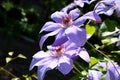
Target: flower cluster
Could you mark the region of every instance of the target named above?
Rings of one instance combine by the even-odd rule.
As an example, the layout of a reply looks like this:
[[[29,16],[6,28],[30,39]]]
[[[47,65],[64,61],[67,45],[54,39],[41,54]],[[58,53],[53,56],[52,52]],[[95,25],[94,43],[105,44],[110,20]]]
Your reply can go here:
[[[116,10],[119,17],[120,15],[120,7],[118,6],[120,3],[120,1],[118,0],[103,0],[98,2],[95,7],[93,11],[88,12],[83,15],[80,14],[80,9],[74,6],[84,7],[84,4],[90,4],[95,0],[88,1],[90,0],[74,0],[74,1],[59,11],[54,12],[51,16],[52,21],[49,21],[45,23],[40,32],[41,33],[44,31],[50,32],[41,37],[40,42],[40,48],[42,49],[44,43],[47,38],[51,36],[55,36],[55,40],[53,43],[53,44],[47,46],[48,50],[46,52],[42,50],[38,52],[34,55],[30,66],[30,70],[32,70],[36,65],[38,68],[38,78],[39,80],[43,80],[44,78],[45,73],[49,70],[53,69],[57,69],[63,74],[67,74],[71,71],[73,67],[72,68],[73,63],[77,56],[81,58],[88,63],[90,62],[90,58],[88,53],[84,47],[84,46],[86,42],[89,38],[84,27],[82,27],[85,23],[87,21],[93,21],[97,23],[101,23],[101,19],[99,15],[100,14],[112,15],[114,10]],[[101,77],[103,73],[98,71],[90,70],[89,70],[87,78],[89,79],[87,80],[100,80]],[[118,74],[114,74],[111,78],[111,74],[115,72],[115,68],[114,67],[111,67],[107,68],[107,79],[111,80],[118,80],[119,77],[118,76]],[[118,78],[116,79],[116,75]],[[115,79],[110,79],[113,78]]]

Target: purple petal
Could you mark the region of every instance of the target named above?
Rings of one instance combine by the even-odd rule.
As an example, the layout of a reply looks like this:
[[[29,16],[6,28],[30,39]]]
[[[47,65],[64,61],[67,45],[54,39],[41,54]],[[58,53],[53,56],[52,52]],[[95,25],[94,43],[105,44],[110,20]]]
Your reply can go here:
[[[54,42],[52,46],[58,46],[66,42],[68,39],[64,31],[66,31],[64,29],[62,30],[57,34]]]
[[[50,54],[46,52],[42,51],[37,52],[34,56],[33,54],[33,58],[38,59],[44,58],[50,56]]]
[[[46,65],[49,63],[50,63],[51,57],[44,57],[46,58],[38,59],[33,58],[33,59],[30,65],[30,70],[31,70],[36,66],[40,66],[38,67]]]
[[[102,76],[103,75],[101,71],[89,70],[88,76],[88,80],[100,80],[100,79]],[[107,78],[106,80],[108,80]]]
[[[70,4],[63,8],[61,11],[66,12],[74,7],[76,5],[74,3],[70,3]]]
[[[96,13],[100,14],[104,14],[110,16],[112,15],[114,11],[114,7],[110,6],[107,6],[103,4],[101,4],[98,6],[97,7],[95,10]]]
[[[89,12],[82,16],[85,17],[87,19],[89,19],[97,22],[101,22],[101,19],[99,15],[93,11]]]
[[[115,1],[116,0],[105,0],[103,1],[105,5],[108,5],[111,6],[109,5],[113,6]]]
[[[43,31],[53,31],[58,29],[62,27],[61,26],[59,23],[50,22],[46,22],[44,26],[42,28],[40,32],[41,33]]]
[[[59,60],[59,66],[58,64],[57,68],[60,72],[64,74],[68,74],[72,69],[72,67],[73,61],[71,59],[64,56],[61,56]]]
[[[84,7],[84,2],[81,0],[74,0],[74,3],[79,6],[82,7]]]
[[[72,18],[73,20],[79,17],[80,13],[80,11],[77,7],[77,9],[71,10],[69,14]]]
[[[51,69],[45,66],[41,67],[38,67],[38,72],[37,70],[38,76],[38,80],[43,80],[44,78],[45,73],[49,70],[51,70]]]
[[[77,19],[73,22],[73,25],[80,27],[87,19],[85,17],[81,17]]]
[[[61,29],[57,29],[59,30],[56,30],[43,36],[41,37],[40,42],[40,48],[42,49],[43,44],[45,41],[49,36],[53,36],[57,34]]]
[[[88,52],[83,48],[81,48],[79,54],[78,55],[84,60],[89,63],[90,62],[90,58]]]
[[[84,7],[84,3],[90,4],[89,0],[74,0],[75,4],[79,6],[80,7]]]
[[[68,50],[70,51],[66,51],[64,54],[70,58],[72,58],[76,56],[77,56],[78,53],[77,52],[79,51],[75,50]]]
[[[68,41],[64,43],[64,46],[66,46],[66,50],[68,51],[71,50],[76,49],[80,46],[78,46],[74,43],[72,41],[68,40]]]
[[[62,22],[63,17],[67,15],[67,14],[63,12],[59,12],[57,11],[51,15],[51,20],[52,18],[55,22],[60,23]]]
[[[86,31],[84,29],[76,27],[77,26],[71,26],[73,27],[69,27],[69,28],[65,30],[65,32],[69,39],[70,40],[74,43],[79,46],[83,46],[86,42]]]

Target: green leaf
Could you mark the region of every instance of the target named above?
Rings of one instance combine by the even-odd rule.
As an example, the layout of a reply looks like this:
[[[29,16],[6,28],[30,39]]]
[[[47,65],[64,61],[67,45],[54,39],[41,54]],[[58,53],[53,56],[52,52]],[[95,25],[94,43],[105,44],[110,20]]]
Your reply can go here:
[[[11,57],[6,57],[6,63],[8,63],[13,59]]]
[[[38,78],[37,74],[32,74],[32,78],[33,76],[35,79],[39,79]]]
[[[27,59],[27,57],[22,54],[19,54],[17,57],[25,59]]]
[[[14,7],[13,3],[9,2],[6,2],[2,4],[2,7],[6,9],[8,11],[12,8]]]
[[[116,32],[117,28],[118,25],[116,21],[107,19],[107,20],[104,21],[101,25],[99,31],[99,36],[101,37],[105,37],[109,35],[111,35]]]
[[[18,78],[13,78],[10,80],[21,80]]]
[[[104,45],[108,45],[118,42],[119,40],[120,39],[116,38],[112,37],[114,38],[107,38],[102,40],[102,42]]]
[[[96,64],[99,60],[98,59],[94,57],[90,57],[90,62],[89,67],[91,67]]]
[[[82,78],[84,77],[80,74],[78,74],[76,75],[69,80],[80,80],[78,79]]]
[[[88,34],[88,38],[89,38],[94,34],[96,30],[95,26],[87,25],[85,26],[86,30],[87,34]]]
[[[13,52],[9,52],[8,55],[11,56],[15,53]]]
[[[110,52],[116,54],[120,55],[120,50],[116,51],[112,51]]]

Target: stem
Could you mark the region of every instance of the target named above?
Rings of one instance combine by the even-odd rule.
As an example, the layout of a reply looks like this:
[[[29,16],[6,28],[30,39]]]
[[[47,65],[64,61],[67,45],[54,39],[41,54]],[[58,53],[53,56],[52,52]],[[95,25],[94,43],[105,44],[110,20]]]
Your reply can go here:
[[[116,67],[112,61],[108,56],[103,53],[106,53],[100,50],[95,50],[97,51],[103,55],[110,60],[110,61],[114,67],[120,77],[120,74]]]
[[[10,75],[15,78],[18,77],[16,76],[10,72],[5,69],[6,68],[0,67],[0,70],[2,70]]]
[[[93,45],[88,42],[87,42],[92,48],[103,55],[108,59],[109,59],[112,64],[120,77],[120,74],[116,67],[110,58],[104,53],[107,53],[101,50],[96,49]]]

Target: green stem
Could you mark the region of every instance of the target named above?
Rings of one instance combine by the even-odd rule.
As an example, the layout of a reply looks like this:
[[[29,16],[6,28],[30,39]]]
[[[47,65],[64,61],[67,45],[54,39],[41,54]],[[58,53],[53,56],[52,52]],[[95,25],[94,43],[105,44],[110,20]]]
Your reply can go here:
[[[104,53],[107,53],[101,50],[96,49],[92,44],[87,41],[88,44],[95,50],[100,53],[108,59],[109,59],[110,63],[111,62],[118,74],[120,77],[120,74],[116,67],[110,58]]]
[[[18,77],[16,76],[10,72],[5,69],[6,68],[0,67],[0,70],[2,70],[10,75],[15,78]]]

